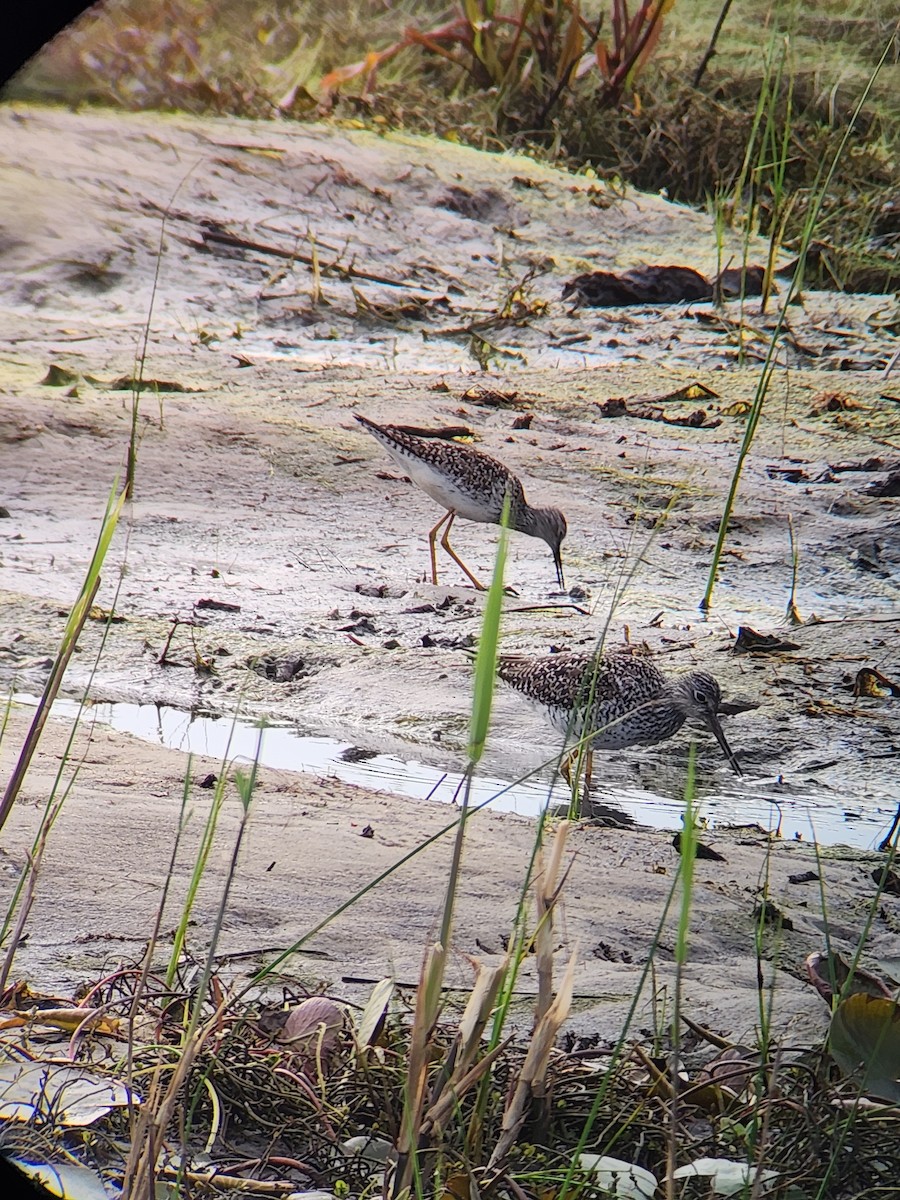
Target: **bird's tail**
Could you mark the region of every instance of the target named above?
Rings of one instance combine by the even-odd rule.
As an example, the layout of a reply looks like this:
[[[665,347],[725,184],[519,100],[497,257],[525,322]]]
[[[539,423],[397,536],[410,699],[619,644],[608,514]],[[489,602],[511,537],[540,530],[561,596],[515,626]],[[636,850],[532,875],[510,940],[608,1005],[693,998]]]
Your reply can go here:
[[[356,420],[371,432],[376,433],[381,432],[380,426],[370,419],[358,413],[354,413],[353,415]]]

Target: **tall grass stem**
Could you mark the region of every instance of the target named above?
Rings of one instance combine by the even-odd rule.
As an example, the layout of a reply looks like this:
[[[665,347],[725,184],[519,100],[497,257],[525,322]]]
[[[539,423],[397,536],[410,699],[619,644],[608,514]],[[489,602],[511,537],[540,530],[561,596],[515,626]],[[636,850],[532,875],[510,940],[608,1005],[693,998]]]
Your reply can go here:
[[[705,612],[711,608],[714,589],[745,461],[751,449],[769,389],[777,364],[776,353],[786,321],[789,307],[802,287],[806,261],[821,209],[838,166],[849,144],[861,112],[871,92],[893,44],[893,38],[887,42],[880,58],[870,75],[851,116],[844,134],[827,169],[814,188],[813,198],[805,218],[795,272],[785,293],[769,343],[733,472],[721,517],[705,591],[700,607]]]

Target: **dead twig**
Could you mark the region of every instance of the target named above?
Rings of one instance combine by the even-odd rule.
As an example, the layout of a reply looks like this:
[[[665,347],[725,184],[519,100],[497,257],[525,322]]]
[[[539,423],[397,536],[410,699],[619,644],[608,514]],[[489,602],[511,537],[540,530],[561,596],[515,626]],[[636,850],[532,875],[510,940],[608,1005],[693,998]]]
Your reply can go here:
[[[692,83],[693,88],[698,88],[709,63],[715,52],[716,45],[723,26],[734,0],[725,0],[717,20],[707,48],[696,70]]]
[[[443,439],[448,440],[456,438],[475,438],[475,432],[466,426],[448,426],[437,428],[427,428],[410,425],[396,425],[395,428],[410,435],[428,439]]]
[[[336,274],[345,279],[356,278],[392,287],[406,287],[410,286],[407,280],[399,280],[363,271],[351,266],[342,266],[336,262],[328,264],[317,263],[318,256],[259,242],[222,231],[210,230],[201,230],[202,246],[213,243],[251,251],[301,263],[312,268],[317,267],[324,274]],[[415,284],[418,290],[432,292],[433,289],[421,284]]]

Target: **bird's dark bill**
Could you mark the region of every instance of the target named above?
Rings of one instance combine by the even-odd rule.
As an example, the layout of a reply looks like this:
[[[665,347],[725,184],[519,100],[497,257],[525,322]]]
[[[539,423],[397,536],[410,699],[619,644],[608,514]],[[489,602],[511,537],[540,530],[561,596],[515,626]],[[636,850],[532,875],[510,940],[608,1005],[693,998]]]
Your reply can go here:
[[[561,554],[561,552],[557,549],[554,553],[554,559],[557,575],[558,584],[562,590],[565,590],[565,586]]]
[[[707,717],[707,723],[710,729],[714,734],[717,740],[734,772],[739,775],[743,774],[739,764],[735,756],[728,743],[720,722],[717,716],[710,713]]]

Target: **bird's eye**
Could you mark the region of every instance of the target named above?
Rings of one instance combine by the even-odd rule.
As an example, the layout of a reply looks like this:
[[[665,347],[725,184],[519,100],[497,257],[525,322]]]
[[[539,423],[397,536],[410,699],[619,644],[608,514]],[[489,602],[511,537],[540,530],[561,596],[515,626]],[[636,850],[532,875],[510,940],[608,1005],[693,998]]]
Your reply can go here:
[[[702,689],[695,689],[693,695],[695,702],[700,705],[706,705],[708,702],[707,694]]]

